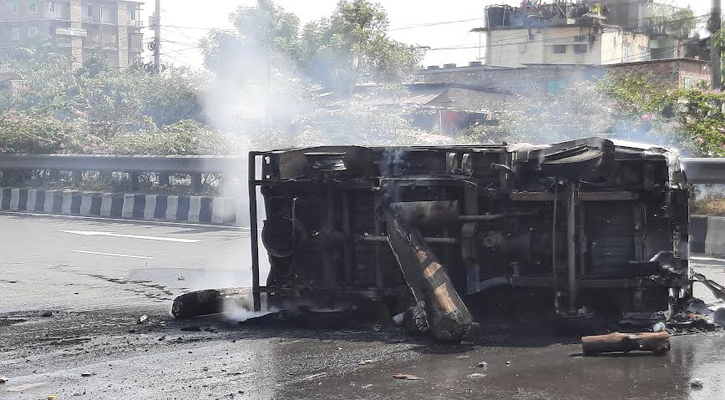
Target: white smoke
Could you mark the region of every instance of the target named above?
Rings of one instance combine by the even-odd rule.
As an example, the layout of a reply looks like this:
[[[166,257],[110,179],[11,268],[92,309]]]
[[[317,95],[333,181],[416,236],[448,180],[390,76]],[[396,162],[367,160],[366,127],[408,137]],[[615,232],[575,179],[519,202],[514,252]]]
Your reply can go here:
[[[230,322],[243,322],[253,318],[258,318],[281,311],[273,307],[265,311],[256,312],[251,310],[251,302],[245,302],[235,298],[224,298],[222,313],[224,319]],[[261,307],[264,309],[267,307]]]

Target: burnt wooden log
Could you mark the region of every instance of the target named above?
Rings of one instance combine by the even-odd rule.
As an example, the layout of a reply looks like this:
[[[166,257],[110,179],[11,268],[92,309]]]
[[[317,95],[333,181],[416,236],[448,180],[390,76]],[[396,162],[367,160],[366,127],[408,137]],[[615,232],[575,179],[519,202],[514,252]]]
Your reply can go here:
[[[224,303],[229,299],[234,299],[241,305],[247,302],[246,306],[251,310],[251,290],[248,288],[224,288],[220,289],[213,289],[194,291],[181,295],[174,299],[171,312],[176,319],[187,319],[207,315],[218,314],[224,312]]]
[[[582,337],[582,348],[584,355],[589,356],[604,353],[639,351],[652,352],[659,355],[668,352],[670,348],[669,334],[663,330],[662,332],[630,333],[632,334],[618,333],[614,333],[605,335],[587,336]]]
[[[383,216],[387,227],[388,237],[388,242],[397,260],[404,277],[419,305],[423,306],[430,330],[436,340],[447,342],[459,342],[466,336],[473,322],[471,314],[458,294],[445,269],[440,263],[417,229],[405,223],[388,207],[384,207]]]

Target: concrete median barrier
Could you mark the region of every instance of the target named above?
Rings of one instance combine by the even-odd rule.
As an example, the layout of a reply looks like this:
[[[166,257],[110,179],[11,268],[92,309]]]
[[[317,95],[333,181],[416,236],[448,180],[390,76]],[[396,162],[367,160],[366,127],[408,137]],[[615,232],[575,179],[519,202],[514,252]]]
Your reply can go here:
[[[246,226],[248,212],[237,199],[221,197],[197,196],[180,196],[157,194],[107,193],[65,190],[52,190],[17,188],[0,188],[0,210],[9,211],[102,217],[126,219],[190,222],[192,223]]]
[[[695,215],[690,217],[690,248],[692,253],[697,253],[720,256],[725,255],[725,217]]]

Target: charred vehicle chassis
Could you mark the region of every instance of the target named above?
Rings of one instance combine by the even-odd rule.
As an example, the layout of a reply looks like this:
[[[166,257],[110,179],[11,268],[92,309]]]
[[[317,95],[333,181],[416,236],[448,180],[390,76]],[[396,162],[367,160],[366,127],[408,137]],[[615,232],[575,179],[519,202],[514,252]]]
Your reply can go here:
[[[338,307],[373,300],[384,302],[393,314],[416,307],[438,341],[460,341],[474,319],[548,311],[565,317],[594,312],[616,321],[629,314],[668,310],[692,296],[688,260],[688,185],[677,153],[667,149],[597,138],[591,138],[550,145],[497,145],[426,147],[321,147],[249,153],[251,232],[257,231],[257,192],[262,192],[266,214],[261,237],[269,255],[271,270],[265,286],[259,284],[258,235],[252,235],[254,308],[260,308],[260,293],[267,293],[269,304],[302,298],[319,307]]]

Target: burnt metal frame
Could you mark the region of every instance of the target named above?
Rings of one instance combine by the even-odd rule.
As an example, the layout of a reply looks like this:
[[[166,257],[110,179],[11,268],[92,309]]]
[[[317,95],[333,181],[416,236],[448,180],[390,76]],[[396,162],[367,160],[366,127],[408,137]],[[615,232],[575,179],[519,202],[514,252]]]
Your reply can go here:
[[[627,191],[607,193],[581,193],[571,187],[566,194],[514,192],[509,194],[512,200],[527,201],[552,201],[561,200],[567,203],[568,224],[567,235],[576,237],[576,221],[577,210],[581,216],[582,203],[588,201],[634,200],[638,198],[637,194]],[[249,163],[250,228],[252,243],[252,287],[255,311],[261,309],[260,292],[271,292],[271,288],[261,286],[259,280],[259,250],[257,201],[257,186],[274,183],[263,178],[258,180],[256,176],[256,165],[258,157],[268,154],[267,152],[249,152]],[[576,276],[576,256],[581,256],[575,247],[568,250],[568,257],[574,266],[569,265],[568,281],[569,291],[575,292],[570,301],[575,300],[577,288],[592,287],[644,287],[654,284],[642,279],[585,279]],[[685,168],[692,164],[691,172],[696,182],[713,180],[710,175],[724,169],[725,163],[708,159],[703,160],[683,159]],[[558,280],[554,278],[532,277],[527,278],[517,277],[505,277],[512,286],[556,286]],[[365,240],[383,243],[387,238],[380,231],[380,225],[376,218],[376,235],[372,237],[355,237],[354,241]],[[379,291],[384,284],[380,281],[379,246],[376,246],[376,286]],[[439,242],[449,244],[457,244],[461,241],[452,238],[424,238],[429,242]],[[436,179],[424,181],[416,180],[413,186],[441,184]],[[380,181],[391,181],[395,184],[412,184],[406,179],[389,179],[384,178]],[[345,204],[347,199],[343,198],[343,208],[347,208]],[[476,214],[468,209],[465,214]],[[576,239],[569,241],[576,246]],[[343,228],[350,224],[344,221]],[[571,202],[571,197],[575,197],[575,201]],[[345,253],[346,259],[351,255]],[[345,247],[351,245],[345,242]],[[344,214],[350,213],[347,209]],[[575,254],[571,255],[571,249]]]
[[[248,162],[248,180],[249,200],[250,222],[251,255],[252,259],[252,284],[253,308],[255,312],[261,311],[260,271],[259,270],[259,250],[257,200],[257,187],[262,183],[256,179],[256,165],[257,157],[265,153],[259,152],[250,152]]]

